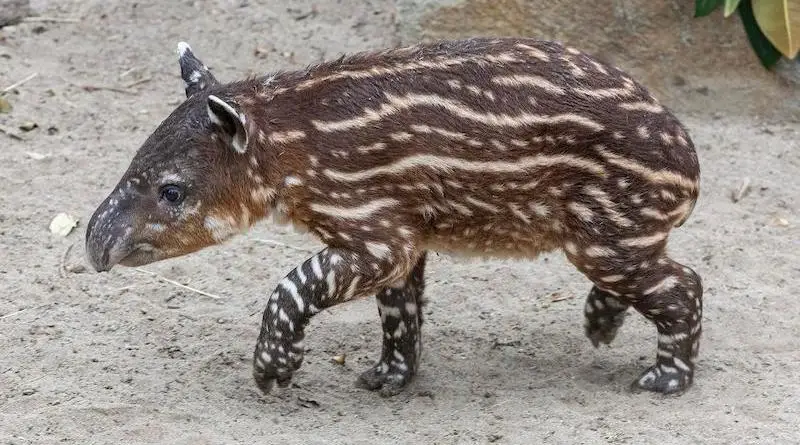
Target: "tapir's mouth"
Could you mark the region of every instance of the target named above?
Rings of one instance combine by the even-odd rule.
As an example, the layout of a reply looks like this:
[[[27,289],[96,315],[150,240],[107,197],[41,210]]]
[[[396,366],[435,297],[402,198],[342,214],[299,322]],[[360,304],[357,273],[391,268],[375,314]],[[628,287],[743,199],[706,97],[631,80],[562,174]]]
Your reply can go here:
[[[135,267],[145,265],[159,260],[163,258],[163,255],[160,250],[156,249],[151,245],[146,243],[141,243],[134,246],[130,252],[118,261],[118,264],[127,267]]]

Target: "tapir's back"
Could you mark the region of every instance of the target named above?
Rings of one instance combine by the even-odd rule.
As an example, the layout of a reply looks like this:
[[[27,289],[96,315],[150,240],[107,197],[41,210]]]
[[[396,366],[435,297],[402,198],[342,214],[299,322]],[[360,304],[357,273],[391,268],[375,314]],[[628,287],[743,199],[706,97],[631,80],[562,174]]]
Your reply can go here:
[[[557,43],[524,39],[473,39],[363,54],[316,66],[304,73],[294,73],[270,79],[276,90],[268,109],[276,112],[271,121],[284,129],[270,135],[289,152],[302,152],[299,162],[307,158],[302,181],[312,190],[321,191],[308,199],[318,206],[353,208],[381,198],[400,201],[392,211],[410,213],[424,221],[431,246],[495,253],[518,249],[530,253],[561,246],[569,234],[580,239],[589,236],[588,227],[601,236],[644,236],[681,223],[691,210],[697,197],[698,165],[691,141],[678,121],[646,89],[619,70]],[[349,220],[326,220],[308,211],[309,218],[326,233],[340,233]],[[295,201],[296,212],[304,213],[302,203]]]

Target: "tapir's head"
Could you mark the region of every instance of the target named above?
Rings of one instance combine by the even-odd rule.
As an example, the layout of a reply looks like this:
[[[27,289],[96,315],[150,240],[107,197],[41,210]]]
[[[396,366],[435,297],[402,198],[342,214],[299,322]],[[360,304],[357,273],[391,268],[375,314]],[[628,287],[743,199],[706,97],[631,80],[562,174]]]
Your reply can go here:
[[[249,125],[247,114],[237,103],[233,90],[241,89],[241,85],[221,85],[184,42],[178,45],[179,62],[187,99],[165,119],[139,149],[121,180],[93,214],[86,231],[86,247],[89,260],[97,271],[107,271],[117,264],[136,266],[189,253],[217,243],[250,226],[267,207],[271,192],[254,171],[260,161],[254,153],[247,153]]]

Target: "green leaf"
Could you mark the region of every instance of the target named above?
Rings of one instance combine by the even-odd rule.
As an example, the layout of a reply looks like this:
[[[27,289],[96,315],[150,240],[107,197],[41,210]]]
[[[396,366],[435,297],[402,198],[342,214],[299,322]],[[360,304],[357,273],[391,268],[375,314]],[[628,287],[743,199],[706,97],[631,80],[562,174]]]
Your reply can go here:
[[[793,59],[800,50],[800,3],[794,0],[752,0],[753,15],[762,32],[771,43],[778,50],[788,59]]]
[[[708,15],[720,6],[726,1],[724,0],[695,0],[695,17],[703,17]]]
[[[738,9],[741,18],[751,46],[759,58],[763,66],[768,69],[772,68],[781,57],[781,53],[774,47],[762,32],[755,19],[751,2],[749,0],[742,2]]]
[[[724,5],[724,17],[728,17],[734,13],[738,6],[741,1],[742,0],[725,0]]]

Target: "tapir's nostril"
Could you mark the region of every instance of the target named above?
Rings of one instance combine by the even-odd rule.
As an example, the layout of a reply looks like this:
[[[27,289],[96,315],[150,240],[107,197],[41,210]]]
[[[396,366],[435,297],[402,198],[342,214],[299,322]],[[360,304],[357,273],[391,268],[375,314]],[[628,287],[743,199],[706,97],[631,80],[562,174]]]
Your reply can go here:
[[[133,243],[131,238],[130,219],[125,211],[120,213],[117,200],[109,197],[100,205],[90,219],[86,231],[86,253],[88,260],[97,272],[108,271],[122,259],[130,253]]]

